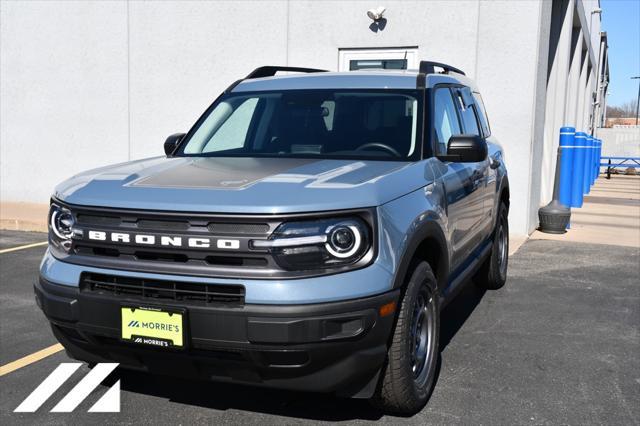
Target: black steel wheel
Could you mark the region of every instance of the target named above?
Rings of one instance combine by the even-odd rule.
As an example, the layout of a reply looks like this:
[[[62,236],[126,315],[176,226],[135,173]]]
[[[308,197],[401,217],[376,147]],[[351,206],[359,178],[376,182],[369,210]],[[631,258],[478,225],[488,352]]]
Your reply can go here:
[[[505,285],[507,277],[509,242],[508,213],[506,205],[502,202],[499,208],[497,221],[493,236],[493,241],[490,255],[483,264],[474,277],[474,280],[476,284],[487,289],[499,289]]]
[[[433,388],[439,354],[439,331],[440,327],[439,296],[436,279],[428,262],[418,262],[412,270],[401,301],[399,303],[399,311],[386,363],[382,370],[382,376],[375,395],[372,401],[375,406],[390,414],[411,415],[420,411],[427,401]]]

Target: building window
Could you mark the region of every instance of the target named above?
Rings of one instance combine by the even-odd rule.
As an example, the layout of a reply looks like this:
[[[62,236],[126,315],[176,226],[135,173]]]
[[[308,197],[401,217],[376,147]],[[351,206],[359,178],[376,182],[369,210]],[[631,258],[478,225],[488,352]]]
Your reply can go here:
[[[365,69],[395,69],[402,70],[407,69],[407,59],[370,60],[366,59],[359,60],[349,60],[349,70],[351,71]]]
[[[419,65],[418,46],[411,46],[409,47],[371,48],[349,48],[339,49],[338,56],[338,71],[351,71],[367,69],[388,69],[392,70],[417,69]]]

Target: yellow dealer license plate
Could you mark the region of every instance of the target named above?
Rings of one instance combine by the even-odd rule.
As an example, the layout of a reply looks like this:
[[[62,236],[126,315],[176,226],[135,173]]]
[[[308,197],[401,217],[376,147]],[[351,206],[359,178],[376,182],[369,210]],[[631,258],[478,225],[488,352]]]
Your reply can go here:
[[[165,347],[181,348],[185,345],[183,341],[184,335],[184,312],[169,311],[152,307],[135,307],[123,306],[121,309],[121,323],[122,327],[121,336],[122,340],[138,344]]]

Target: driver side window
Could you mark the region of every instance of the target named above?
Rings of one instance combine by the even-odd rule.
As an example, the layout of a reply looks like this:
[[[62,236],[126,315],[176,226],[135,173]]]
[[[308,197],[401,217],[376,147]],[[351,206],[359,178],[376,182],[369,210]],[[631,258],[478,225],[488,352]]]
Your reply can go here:
[[[451,136],[461,134],[461,129],[452,95],[450,89],[445,87],[435,89],[434,100],[434,124],[436,143],[436,155],[446,155],[447,149],[447,144]]]

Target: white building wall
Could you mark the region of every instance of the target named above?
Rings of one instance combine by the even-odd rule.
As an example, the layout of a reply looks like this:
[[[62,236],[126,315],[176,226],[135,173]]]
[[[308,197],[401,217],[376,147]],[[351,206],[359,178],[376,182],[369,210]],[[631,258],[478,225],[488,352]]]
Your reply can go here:
[[[559,129],[566,125],[565,117],[566,111],[566,99],[569,92],[569,82],[567,76],[569,74],[573,19],[574,1],[569,0],[564,2],[558,1],[552,5],[554,15],[552,19],[550,35],[550,51],[548,61],[551,61],[547,84],[544,132],[542,143],[542,154],[540,164],[540,200],[547,201],[552,199],[559,141]]]
[[[383,3],[388,7],[385,16],[387,23],[383,31],[374,32],[368,28],[372,22],[364,12],[373,5],[366,2],[352,1],[291,1],[289,13],[289,65],[302,64],[333,69],[337,68],[338,48],[389,47],[418,46],[421,58],[452,64],[470,74],[474,74],[476,55],[476,36],[478,32],[478,13],[479,1],[462,2],[440,1],[392,1]]]
[[[540,204],[540,166],[550,152],[542,149],[550,4],[536,1],[385,1],[387,25],[380,31],[371,31],[366,9],[379,5],[361,1],[239,1],[199,2],[166,1],[16,2],[2,0],[0,6],[1,28],[1,176],[0,189],[2,201],[26,201],[46,203],[55,183],[86,168],[162,154],[162,143],[167,135],[186,130],[225,87],[260,64],[293,65],[337,69],[339,48],[418,46],[421,58],[449,63],[462,69],[480,84],[494,134],[504,144],[512,189],[511,229],[514,234],[530,233],[537,225],[535,214]]]
[[[127,70],[127,4],[120,2],[3,2],[0,7],[0,192],[3,200],[47,202],[54,184],[83,169],[127,160],[128,145]]]
[[[157,1],[155,2],[129,2],[129,77],[131,159],[163,154],[162,143],[169,134],[186,131],[212,102],[227,86],[253,69],[264,64],[282,64],[287,62],[287,3],[283,1],[247,1],[205,2]]]
[[[535,134],[534,129],[536,106],[535,92],[537,79],[538,48],[541,3],[536,1],[488,1],[480,4],[480,31],[478,41],[478,59],[475,77],[482,91],[492,128],[492,132],[503,145],[505,152],[505,160],[509,173],[511,204],[509,219],[510,226],[517,234],[528,234],[538,224],[531,221],[531,211],[539,206],[531,206],[532,186],[532,168],[540,166],[532,164],[534,139]]]

